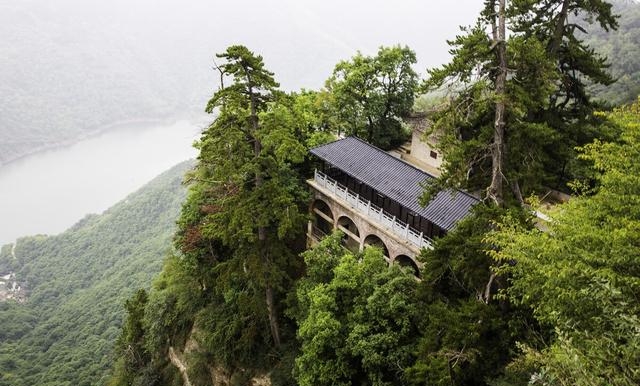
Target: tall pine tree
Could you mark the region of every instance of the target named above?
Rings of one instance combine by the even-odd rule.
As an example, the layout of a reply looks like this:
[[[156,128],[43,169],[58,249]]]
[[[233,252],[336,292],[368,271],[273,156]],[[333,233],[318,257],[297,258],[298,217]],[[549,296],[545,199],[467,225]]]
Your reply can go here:
[[[294,135],[292,113],[280,100],[285,96],[279,90],[272,73],[265,69],[262,57],[256,55],[243,46],[232,46],[217,56],[225,61],[218,66],[223,83],[207,105],[207,112],[217,114],[216,119],[204,132],[199,143],[200,152],[198,165],[191,177],[193,182],[190,196],[183,212],[176,243],[197,271],[212,281],[202,284],[238,308],[238,318],[244,317],[248,320],[237,320],[240,331],[244,322],[251,326],[251,345],[262,340],[257,337],[264,331],[269,331],[268,341],[277,349],[282,343],[280,315],[280,303],[295,273],[297,257],[290,246],[303,229],[304,214],[301,208],[305,193],[292,165],[303,161],[306,152],[304,147]],[[237,342],[225,342],[232,346]]]
[[[559,187],[576,173],[574,147],[586,143],[600,135],[595,129],[594,107],[585,90],[585,83],[608,84],[613,80],[607,75],[605,60],[583,44],[576,35],[577,30],[585,32],[592,19],[605,29],[616,27],[616,19],[609,4],[601,0],[585,1],[572,0],[550,1],[513,0],[507,4],[501,0],[488,0],[475,26],[462,29],[463,33],[451,42],[453,60],[440,68],[431,70],[425,86],[429,89],[453,86],[452,98],[447,108],[436,115],[435,129],[442,133],[440,146],[446,155],[446,165],[439,186],[433,186],[433,192],[443,186],[463,186],[469,189],[486,191],[486,197],[502,206],[504,199],[523,202],[523,196],[537,191],[543,186]],[[511,31],[507,38],[505,28]]]

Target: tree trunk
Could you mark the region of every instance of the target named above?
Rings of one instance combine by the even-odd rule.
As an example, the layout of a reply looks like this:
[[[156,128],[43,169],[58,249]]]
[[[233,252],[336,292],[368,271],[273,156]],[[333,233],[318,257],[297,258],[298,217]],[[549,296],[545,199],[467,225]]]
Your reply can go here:
[[[492,19],[493,46],[495,46],[498,63],[498,74],[495,83],[495,110],[494,137],[491,149],[492,159],[492,177],[491,184],[488,189],[488,198],[492,199],[498,206],[502,206],[504,202],[503,193],[503,181],[504,177],[503,172],[505,144],[504,145],[506,98],[505,92],[507,73],[506,50],[505,4],[506,0],[499,0],[499,8],[497,14],[497,21],[495,13]],[[495,1],[493,5],[495,10]]]
[[[522,195],[521,190],[519,186],[519,184],[517,180],[514,180],[514,181],[512,185],[512,190],[514,194],[514,195],[520,204],[520,205],[524,205],[524,199]]]
[[[568,12],[569,4],[571,0],[563,0],[562,7],[555,26],[554,34],[549,46],[549,51],[551,55],[555,55],[560,47],[562,40],[564,36],[564,30],[568,16]]]
[[[498,73],[495,82],[495,110],[494,137],[491,149],[492,161],[492,177],[491,184],[488,189],[488,197],[498,206],[503,206],[504,202],[503,192],[504,178],[503,174],[505,145],[504,141],[505,133],[506,89],[507,68],[506,55],[506,40],[505,7],[506,0],[498,0],[498,13],[493,12],[492,23],[493,46],[495,47],[498,64]],[[486,304],[490,303],[491,295],[491,290],[493,282],[496,277],[496,273],[492,270],[489,280],[481,297],[482,301]],[[494,11],[496,4],[494,0],[491,5]]]
[[[269,276],[270,267],[271,263],[266,250],[267,244],[267,237],[265,227],[259,225],[258,230],[258,245],[261,261],[266,272],[265,287],[265,296],[272,338],[275,346],[279,348],[281,344],[279,332],[279,325],[272,287]],[[252,87],[249,85],[249,90],[251,105],[251,118],[252,130],[254,134],[254,155],[257,159],[260,157],[262,148],[260,140],[256,136],[259,127],[255,97]],[[255,186],[259,189],[263,183],[262,167],[258,166],[255,177]]]
[[[495,272],[491,272],[490,278],[489,279],[485,287],[483,294],[481,295],[481,299],[485,304],[489,304],[491,300],[491,289],[493,285],[494,280],[496,279],[497,275]]]
[[[279,333],[279,324],[278,320],[277,313],[274,301],[273,290],[271,285],[268,281],[266,288],[266,298],[267,306],[269,314],[269,320],[272,337],[276,348],[280,348],[281,344],[281,341]]]
[[[374,132],[373,122],[371,117],[369,116],[367,116],[368,122],[368,136],[367,140],[370,144],[373,140]]]

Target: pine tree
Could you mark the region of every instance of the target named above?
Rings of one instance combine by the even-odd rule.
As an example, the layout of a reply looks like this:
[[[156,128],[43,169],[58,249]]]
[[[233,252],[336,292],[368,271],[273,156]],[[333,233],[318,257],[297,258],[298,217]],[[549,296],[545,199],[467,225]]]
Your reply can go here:
[[[213,96],[207,106],[207,112],[217,114],[216,119],[204,132],[198,146],[200,150],[199,163],[194,173],[191,194],[183,212],[176,243],[197,271],[205,271],[210,279],[212,274],[206,265],[213,264],[215,282],[203,283],[203,288],[213,285],[213,291],[229,297],[230,292],[244,294],[245,302],[238,302],[235,306],[247,306],[249,310],[240,311],[258,321],[265,315],[271,342],[276,349],[282,344],[279,305],[281,297],[291,281],[297,259],[290,246],[295,237],[302,233],[304,216],[300,206],[305,194],[292,165],[305,159],[305,148],[294,135],[291,110],[279,100],[285,96],[278,89],[272,73],[265,69],[262,57],[256,55],[243,46],[232,46],[217,56],[225,61],[218,66],[223,81],[232,83],[222,86]]]
[[[442,133],[441,147],[446,156],[446,164],[442,179],[428,191],[435,192],[443,186],[462,186],[474,190],[486,190],[486,197],[501,206],[504,200],[523,202],[523,196],[537,191],[543,186],[559,186],[575,175],[574,147],[588,142],[596,136],[604,135],[595,129],[594,107],[585,90],[585,82],[608,84],[613,80],[606,74],[606,61],[578,39],[576,31],[586,31],[585,19],[595,19],[604,29],[617,27],[609,3],[601,1],[547,1],[515,0],[508,3],[492,0],[487,2],[475,26],[462,29],[463,33],[451,42],[453,60],[440,68],[431,70],[426,85],[427,89],[453,86],[453,96],[447,108],[436,115],[435,129]],[[505,27],[511,31],[508,39],[505,34]]]

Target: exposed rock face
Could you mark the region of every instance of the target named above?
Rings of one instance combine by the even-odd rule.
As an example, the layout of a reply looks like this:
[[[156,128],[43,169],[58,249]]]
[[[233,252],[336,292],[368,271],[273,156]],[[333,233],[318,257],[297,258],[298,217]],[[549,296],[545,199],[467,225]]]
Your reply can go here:
[[[173,347],[169,347],[168,355],[170,360],[173,365],[177,367],[181,374],[184,382],[184,386],[191,386],[191,383],[189,379],[187,371],[187,367],[185,363],[176,353]]]
[[[17,280],[15,273],[10,272],[0,276],[0,302],[4,302],[10,300],[14,300],[20,303],[26,302],[27,293],[24,285]]]
[[[180,371],[185,386],[192,386],[192,381],[188,378],[189,366],[187,358],[192,354],[196,354],[201,350],[194,336],[198,332],[195,326],[191,332],[189,337],[182,352],[177,351],[174,347],[170,347],[168,354],[170,362]],[[214,363],[207,365],[211,379],[211,386],[230,386],[234,384],[233,379],[236,377],[245,370],[238,368],[234,374],[227,369]],[[269,374],[263,374],[254,376],[247,381],[247,386],[271,386],[271,380]]]

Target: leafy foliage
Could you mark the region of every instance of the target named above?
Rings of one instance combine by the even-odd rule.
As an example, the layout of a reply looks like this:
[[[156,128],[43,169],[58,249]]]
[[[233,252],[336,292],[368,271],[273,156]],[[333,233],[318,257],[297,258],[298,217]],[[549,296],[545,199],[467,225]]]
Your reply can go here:
[[[497,377],[513,356],[515,341],[525,337],[529,318],[526,310],[511,307],[493,296],[497,289],[505,285],[504,280],[493,275],[491,257],[485,252],[492,247],[484,238],[493,220],[506,210],[495,207],[481,205],[475,208],[473,215],[460,222],[455,230],[435,242],[433,250],[424,250],[421,256],[424,266],[422,271],[423,277],[418,294],[423,316],[420,322],[416,361],[408,370],[411,380],[417,385],[485,385],[490,380]],[[511,208],[510,213],[524,224],[527,220],[519,210]]]
[[[341,246],[339,233],[328,237],[303,255],[308,268],[306,276],[298,282],[296,307],[291,311],[298,322],[298,335],[301,346],[296,362],[295,375],[299,384],[352,384],[375,385],[393,384],[422,385],[484,385],[500,376],[516,353],[515,342],[528,336],[530,324],[536,325],[525,308],[510,306],[498,300],[484,301],[484,293],[488,283],[494,294],[505,282],[499,277],[492,282],[491,258],[485,251],[491,246],[485,240],[485,233],[494,218],[504,211],[494,207],[479,207],[473,216],[464,220],[455,230],[437,241],[434,249],[423,251],[423,280],[419,282],[395,265],[389,267],[378,250],[367,248],[361,255],[353,255]],[[511,210],[524,224],[528,220],[518,210]]]
[[[640,179],[640,101],[630,106],[621,108],[606,116],[624,129],[620,142],[604,143],[597,141],[581,149],[581,157],[591,162],[599,173],[597,190],[594,195],[576,197],[553,214],[548,232],[525,231],[512,224],[502,227],[491,239],[501,248],[495,257],[502,262],[515,261],[516,265],[506,264],[504,270],[512,276],[512,284],[507,293],[513,302],[530,306],[539,322],[554,334],[549,347],[542,352],[542,367],[536,376],[546,383],[585,385],[631,385],[640,382],[640,375],[636,365],[640,359],[640,324],[637,298],[640,294],[640,250],[637,237],[640,226]]]
[[[453,59],[449,64],[429,71],[430,77],[425,84],[428,89],[451,85],[455,86],[450,104],[435,116],[436,122],[434,129],[442,132],[440,147],[447,156],[444,172],[439,182],[428,191],[428,198],[443,186],[462,186],[472,190],[487,189],[497,166],[491,163],[496,146],[504,146],[504,161],[499,170],[506,183],[504,189],[511,192],[511,200],[522,201],[524,196],[537,191],[543,186],[564,188],[563,184],[581,172],[575,165],[574,147],[589,142],[597,136],[605,137],[611,133],[599,132],[600,122],[592,114],[594,107],[585,88],[585,80],[595,84],[609,85],[613,80],[606,72],[605,59],[596,53],[577,37],[577,31],[585,29],[589,24],[581,19],[569,21],[569,15],[578,14],[593,17],[603,29],[616,28],[617,24],[609,3],[601,1],[511,1],[506,13],[507,26],[512,32],[506,42],[506,59],[508,71],[505,94],[499,97],[506,105],[504,142],[497,142],[494,125],[495,108],[498,97],[496,86],[498,62],[496,43],[489,35],[494,18],[493,2],[487,2],[476,25],[462,29],[462,34],[451,41]]]
[[[190,190],[179,220],[175,240],[179,253],[169,258],[161,275],[150,294],[142,323],[144,347],[150,358],[141,366],[119,366],[112,380],[114,385],[125,384],[127,379],[137,379],[141,368],[154,369],[156,374],[167,373],[162,383],[176,380],[168,371],[167,353],[170,348],[183,349],[188,340],[195,348],[189,351],[189,373],[201,382],[205,382],[212,366],[222,366],[232,377],[249,378],[275,367],[286,366],[294,335],[292,322],[282,315],[286,295],[301,272],[301,263],[296,254],[303,248],[300,242],[304,227],[306,194],[296,167],[305,160],[306,152],[305,141],[312,139],[318,120],[307,109],[315,94],[287,95],[280,91],[272,73],[266,70],[262,58],[242,46],[232,46],[217,56],[225,61],[218,68],[225,82],[208,103],[207,111],[218,115],[204,132],[197,146],[200,150],[197,166],[189,176]],[[281,371],[283,383],[290,380],[290,370]],[[129,340],[124,330],[122,339]]]
[[[304,254],[307,264],[310,268],[309,275],[300,281],[297,292],[299,308],[298,315],[298,335],[302,345],[300,354],[296,359],[296,377],[300,385],[347,385],[356,384],[389,385],[407,384],[403,368],[412,363],[419,310],[415,305],[417,283],[411,273],[395,265],[389,268],[380,250],[368,248],[359,256],[355,256],[340,247],[341,234],[337,233],[324,239],[318,246]]]
[[[332,75],[326,83],[328,90],[332,95],[343,131],[349,135],[356,135],[381,148],[388,149],[403,142],[407,136],[402,125],[402,119],[408,116],[413,106],[418,79],[417,75],[411,66],[416,63],[416,54],[407,47],[394,46],[396,47],[381,47],[375,57],[365,56],[359,53],[349,61],[343,61],[337,64]]]
[[[326,90],[315,91],[301,90],[299,93],[290,93],[290,109],[293,115],[293,125],[295,125],[294,131],[307,148],[313,148],[329,142],[335,139],[335,133],[339,132],[340,124],[338,117],[337,107],[334,100],[334,95]]]
[[[305,194],[292,164],[302,163],[307,150],[295,135],[291,110],[278,100],[281,96],[272,73],[266,70],[261,57],[255,55],[243,46],[230,46],[225,53],[217,55],[227,61],[220,68],[222,73],[233,78],[233,83],[216,92],[206,108],[209,113],[219,108],[219,115],[204,133],[200,145],[200,163],[197,171],[201,180],[210,180],[201,186],[208,191],[205,204],[213,207],[205,212],[201,227],[202,237],[219,242],[230,252],[227,274],[220,277],[215,284],[221,290],[227,285],[233,287],[247,280],[252,284],[251,315],[260,315],[263,308],[267,310],[272,338],[276,347],[280,345],[279,328],[274,293],[283,294],[295,272],[295,258],[287,244],[302,233],[304,217],[302,206]],[[184,245],[183,230],[189,230],[182,227],[177,238],[178,245]],[[266,295],[266,304],[262,303],[261,292]],[[210,253],[206,250],[195,253]]]

